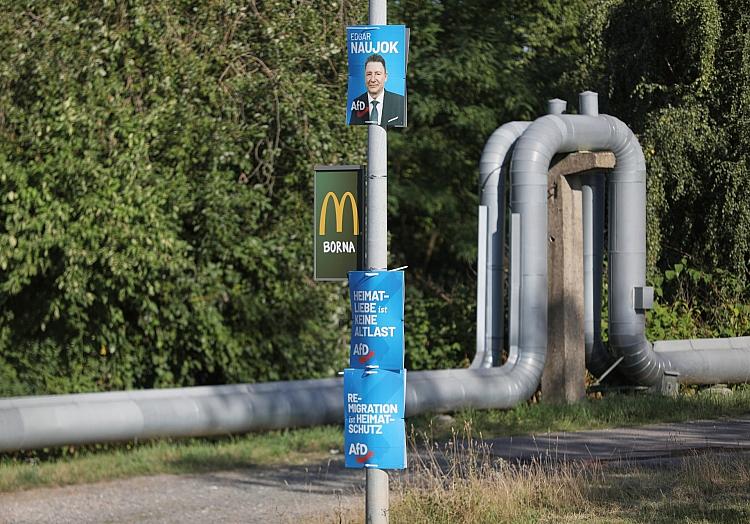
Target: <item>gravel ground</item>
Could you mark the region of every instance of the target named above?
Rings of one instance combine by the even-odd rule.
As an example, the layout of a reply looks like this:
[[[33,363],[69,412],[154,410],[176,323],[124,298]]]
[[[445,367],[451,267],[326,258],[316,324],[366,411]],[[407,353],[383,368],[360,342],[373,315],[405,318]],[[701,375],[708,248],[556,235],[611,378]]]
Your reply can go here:
[[[36,489],[23,492],[0,494],[0,522],[7,523],[259,523],[326,521],[338,521],[337,510],[357,503],[358,498],[364,503],[364,474],[359,470],[345,470],[341,462],[331,462],[313,466],[258,468],[185,476],[161,475],[75,486]]]

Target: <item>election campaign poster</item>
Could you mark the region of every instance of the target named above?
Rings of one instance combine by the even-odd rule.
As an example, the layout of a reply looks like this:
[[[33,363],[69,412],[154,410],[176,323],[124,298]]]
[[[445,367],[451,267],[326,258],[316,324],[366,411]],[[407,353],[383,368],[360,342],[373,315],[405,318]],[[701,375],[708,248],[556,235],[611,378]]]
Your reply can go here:
[[[349,275],[349,280],[352,320],[352,329],[350,345],[350,368],[378,367],[388,369],[399,369],[404,367],[404,271],[351,271]]]
[[[407,122],[406,99],[406,70],[408,55],[408,28],[403,25],[374,25],[347,27],[347,46],[349,70],[347,105],[347,125],[379,125],[385,127],[405,127]]]
[[[406,370],[374,370],[346,369],[344,376],[344,419],[345,467],[350,468],[375,467],[381,469],[406,469],[406,444],[404,423]]]

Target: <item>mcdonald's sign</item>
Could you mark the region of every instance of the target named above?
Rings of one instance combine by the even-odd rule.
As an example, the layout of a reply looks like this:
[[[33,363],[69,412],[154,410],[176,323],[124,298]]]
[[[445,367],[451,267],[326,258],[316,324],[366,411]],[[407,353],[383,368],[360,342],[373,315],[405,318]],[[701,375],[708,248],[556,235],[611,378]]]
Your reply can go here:
[[[315,191],[314,226],[314,280],[346,280],[348,272],[363,268],[364,259],[363,224],[364,166],[346,165],[344,166],[316,166],[314,184]]]

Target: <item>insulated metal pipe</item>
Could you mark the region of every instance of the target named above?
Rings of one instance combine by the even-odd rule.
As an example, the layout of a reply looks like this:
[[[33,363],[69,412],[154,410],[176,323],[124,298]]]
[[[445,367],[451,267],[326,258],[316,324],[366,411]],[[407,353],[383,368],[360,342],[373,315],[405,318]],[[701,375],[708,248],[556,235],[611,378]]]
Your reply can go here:
[[[630,129],[618,119],[605,115],[596,117],[583,115],[549,115],[536,120],[517,141],[511,165],[511,211],[520,215],[522,231],[519,351],[523,354],[538,354],[538,349],[547,345],[547,266],[546,176],[554,154],[581,150],[596,151],[613,151],[617,163],[609,178],[609,342],[614,351],[624,359],[621,365],[624,374],[639,384],[659,385],[666,370],[678,372],[682,383],[744,382],[748,380],[750,368],[750,338],[657,342],[657,352],[645,337],[645,311],[636,308],[635,290],[645,287],[646,257],[646,176],[645,161],[638,141]]]
[[[579,94],[579,113],[583,115],[592,116],[599,116],[598,93],[590,91],[584,91]]]
[[[661,341],[654,342],[654,350],[660,358],[666,361],[666,367],[679,371],[679,381],[688,384],[745,383],[750,382],[750,337],[737,337],[722,339],[700,339]]]
[[[0,400],[0,451],[28,450],[62,445],[149,439],[160,437],[185,437],[223,435],[275,429],[341,423],[343,414],[343,380],[338,378],[232,385],[48,396],[5,398]],[[531,396],[538,385],[541,371],[522,362],[513,368],[469,369],[410,372],[406,391],[406,415],[411,416],[428,412],[448,412],[470,407],[480,409],[509,408]]]
[[[567,102],[558,98],[548,100],[547,105],[547,114],[563,114],[566,110]]]
[[[478,205],[478,227],[477,236],[478,240],[477,253],[477,282],[476,311],[476,344],[475,355],[469,367],[471,368],[492,366],[492,355],[491,351],[486,351],[486,325],[487,273],[486,263],[488,242],[487,227],[488,223],[487,216],[487,206]]]
[[[645,164],[641,149],[633,133],[619,120],[611,116],[549,115],[536,120],[517,142],[511,165],[511,210],[520,214],[523,234],[521,245],[521,314],[519,344],[520,350],[533,352],[547,344],[547,266],[546,179],[550,163],[554,154],[582,150],[596,151],[611,150],[618,162],[610,177],[610,344],[625,357],[622,365],[637,382],[651,384],[659,382],[665,368],[664,362],[654,354],[644,335],[644,313],[633,308],[633,289],[645,285]]]
[[[583,251],[584,273],[584,341],[586,366],[589,371],[596,376],[601,376],[609,366],[611,360],[602,340],[601,331],[603,257],[604,233],[604,210],[605,180],[603,174],[583,175],[582,182]]]
[[[586,368],[596,376],[602,375],[611,364],[608,352],[603,344],[601,336],[601,311],[604,228],[604,213],[605,181],[603,173],[594,173],[582,176],[583,261],[584,265],[584,341]],[[599,115],[598,94],[590,91],[579,93],[579,114],[595,117]]]
[[[528,126],[529,122],[510,122],[501,126],[494,131],[485,144],[479,164],[480,178],[480,206],[486,207],[486,237],[477,239],[480,244],[479,252],[484,251],[486,257],[484,275],[485,289],[484,298],[484,341],[475,355],[471,367],[490,367],[494,364],[499,365],[501,352],[503,347],[504,328],[503,287],[503,271],[505,243],[505,216],[506,212],[505,199],[505,176],[509,162],[510,153],[515,142]],[[477,328],[479,333],[482,322],[478,321]]]

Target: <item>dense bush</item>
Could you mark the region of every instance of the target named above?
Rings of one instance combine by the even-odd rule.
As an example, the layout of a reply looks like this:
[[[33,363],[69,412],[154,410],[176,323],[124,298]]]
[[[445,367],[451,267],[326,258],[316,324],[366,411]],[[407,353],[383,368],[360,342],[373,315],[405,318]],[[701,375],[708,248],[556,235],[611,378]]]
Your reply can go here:
[[[327,376],[344,365],[349,315],[344,286],[311,282],[312,165],[364,162],[366,130],[345,127],[346,62],[343,28],[366,20],[366,2],[355,0],[210,0],[203,2],[59,2],[27,0],[1,3],[0,32],[0,394],[77,391]],[[407,265],[407,365],[413,369],[463,365],[474,355],[477,164],[485,139],[506,121],[537,118],[547,97],[566,98],[573,113],[578,90],[598,89],[603,111],[620,117],[638,133],[649,165],[649,278],[663,293],[649,320],[650,337],[671,338],[706,333],[714,335],[746,334],[750,209],[746,180],[750,145],[747,122],[750,94],[750,18],[740,0],[579,0],[568,2],[471,0],[391,0],[390,21],[412,27],[409,74],[409,128],[389,131],[389,201],[392,266]],[[687,255],[696,270],[677,270]]]
[[[6,2],[0,25],[0,394],[31,392],[52,392],[215,383],[320,376],[342,366],[348,312],[342,287],[311,282],[312,165],[360,161],[364,134],[342,125],[346,66],[340,43],[352,13],[347,3],[255,2],[96,2]]]
[[[750,18],[745,0],[634,0],[617,2],[609,14],[600,42],[602,92],[606,92],[610,112],[619,116],[638,133],[647,159],[649,174],[649,257],[651,268],[663,272],[679,262],[684,255],[691,255],[696,266],[729,270],[742,281],[748,281],[750,257],[750,189],[747,183],[750,154],[750,134],[747,123],[750,116]]]

